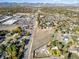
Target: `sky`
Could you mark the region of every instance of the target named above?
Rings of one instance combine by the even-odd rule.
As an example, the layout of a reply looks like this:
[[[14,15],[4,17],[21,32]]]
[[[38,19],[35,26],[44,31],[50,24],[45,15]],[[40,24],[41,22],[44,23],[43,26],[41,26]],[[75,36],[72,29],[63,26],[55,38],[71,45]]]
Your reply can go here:
[[[79,0],[0,0],[0,2],[13,2],[22,3],[26,2],[33,3],[63,3],[68,4],[79,3]]]

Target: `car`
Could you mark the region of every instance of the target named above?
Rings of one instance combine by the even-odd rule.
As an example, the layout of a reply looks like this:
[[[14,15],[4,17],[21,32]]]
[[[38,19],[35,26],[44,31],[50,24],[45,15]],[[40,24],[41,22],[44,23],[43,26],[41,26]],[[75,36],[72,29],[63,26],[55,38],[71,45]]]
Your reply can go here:
[[[30,39],[26,39],[26,45],[29,44]]]
[[[4,41],[5,37],[6,36],[0,36],[0,43]]]

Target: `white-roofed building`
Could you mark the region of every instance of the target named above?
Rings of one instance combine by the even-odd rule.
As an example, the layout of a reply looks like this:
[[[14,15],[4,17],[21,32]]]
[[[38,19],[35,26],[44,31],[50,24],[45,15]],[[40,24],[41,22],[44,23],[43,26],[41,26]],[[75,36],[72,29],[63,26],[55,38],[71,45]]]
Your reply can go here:
[[[5,25],[10,25],[14,24],[17,20],[11,19],[3,23]]]
[[[1,19],[0,22],[2,22],[12,17],[13,16],[5,16],[4,19]]]

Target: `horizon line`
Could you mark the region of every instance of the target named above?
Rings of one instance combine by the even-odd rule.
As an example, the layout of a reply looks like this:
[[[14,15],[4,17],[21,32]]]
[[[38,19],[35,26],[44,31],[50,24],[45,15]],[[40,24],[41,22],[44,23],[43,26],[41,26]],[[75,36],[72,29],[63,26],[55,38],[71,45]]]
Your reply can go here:
[[[60,3],[56,2],[58,3],[53,3],[47,2],[49,3],[45,2],[0,2],[1,3],[39,3],[50,4],[79,4],[77,3],[66,3],[60,2],[62,3],[58,2]]]

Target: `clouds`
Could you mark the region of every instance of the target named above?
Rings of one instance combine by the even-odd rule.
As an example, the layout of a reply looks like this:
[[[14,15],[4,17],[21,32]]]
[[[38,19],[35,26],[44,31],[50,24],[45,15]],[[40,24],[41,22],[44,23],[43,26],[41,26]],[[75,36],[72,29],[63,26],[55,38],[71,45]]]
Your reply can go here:
[[[19,3],[25,2],[36,3],[40,2],[41,3],[69,3],[67,4],[75,3],[79,3],[79,0],[0,0],[0,2],[21,2]]]
[[[64,0],[61,2],[66,3],[79,3],[79,0]]]
[[[41,2],[48,3],[79,3],[79,0],[29,0],[29,1],[36,2],[40,2],[43,3]],[[27,0],[27,1],[28,1],[28,0]]]
[[[71,3],[69,4],[74,3],[79,3],[79,0],[52,0],[52,2],[61,3]]]

